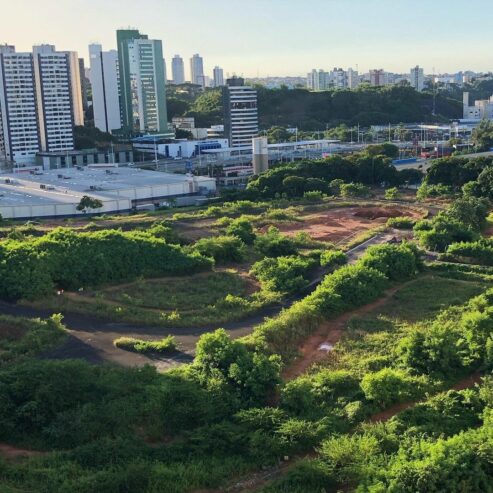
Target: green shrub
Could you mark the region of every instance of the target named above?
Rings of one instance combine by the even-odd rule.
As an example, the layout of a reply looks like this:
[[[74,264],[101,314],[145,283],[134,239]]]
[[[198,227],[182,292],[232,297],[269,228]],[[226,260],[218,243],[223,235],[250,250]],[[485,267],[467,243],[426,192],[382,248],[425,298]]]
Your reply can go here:
[[[169,354],[175,352],[177,348],[176,340],[175,337],[170,335],[160,340],[148,341],[127,337],[121,337],[114,340],[114,345],[121,349],[146,354],[150,353],[165,354]]]
[[[366,198],[371,195],[371,191],[369,187],[364,185],[360,183],[349,183],[345,184],[341,184],[339,188],[340,188],[340,195],[345,198],[355,197],[358,198]]]
[[[316,259],[306,257],[293,256],[289,257],[266,258],[256,263],[252,267],[251,274],[261,282],[264,289],[277,292],[286,293],[297,292],[308,284],[307,276],[315,267],[318,263]]]
[[[238,262],[243,260],[245,249],[245,245],[242,240],[234,236],[216,236],[218,237],[204,238],[200,239],[193,245],[193,249],[201,255],[205,257],[213,258],[217,263]]]
[[[293,255],[297,253],[297,249],[295,240],[281,234],[277,228],[271,226],[265,234],[257,236],[254,244],[256,250],[264,256],[273,257]]]
[[[346,264],[348,259],[346,254],[340,250],[326,250],[321,253],[320,258],[320,265],[327,268],[334,268]]]
[[[413,229],[414,224],[415,225],[416,221],[413,219],[409,217],[395,217],[393,218],[389,218],[386,224],[388,228],[389,227],[398,229],[409,230]]]
[[[247,245],[252,245],[256,237],[256,236],[251,223],[248,219],[241,217],[230,222],[226,230],[227,235],[237,237]]]

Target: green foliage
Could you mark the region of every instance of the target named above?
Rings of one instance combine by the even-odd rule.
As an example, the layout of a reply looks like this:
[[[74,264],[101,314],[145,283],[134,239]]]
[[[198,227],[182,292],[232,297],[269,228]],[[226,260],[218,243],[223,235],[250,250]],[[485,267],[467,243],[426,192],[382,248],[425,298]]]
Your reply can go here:
[[[367,373],[363,378],[361,382],[361,387],[366,399],[376,402],[380,407],[385,407],[396,402],[403,402],[409,400],[420,393],[420,388],[423,384],[423,380],[412,376],[403,371],[389,368],[385,368],[375,373]]]
[[[340,193],[342,197],[347,198],[355,197],[360,198],[366,198],[370,196],[371,190],[366,186],[360,183],[348,183],[340,186]]]
[[[480,151],[486,151],[493,147],[493,123],[488,119],[484,118],[477,127],[473,130],[472,135],[472,141],[476,148]]]
[[[269,257],[287,256],[296,254],[297,250],[296,241],[280,233],[278,228],[271,226],[265,234],[257,236],[254,244],[257,251],[263,255]]]
[[[452,258],[464,258],[473,263],[479,263],[477,264],[492,266],[493,264],[493,242],[489,239],[481,239],[474,242],[460,242],[451,244],[447,249],[447,256],[452,256]]]
[[[416,222],[415,220],[409,217],[394,217],[388,219],[386,224],[388,228],[389,227],[398,229],[409,230],[413,229],[414,226]]]
[[[327,268],[334,268],[346,264],[348,259],[345,253],[340,250],[324,250],[320,256],[320,265]]]
[[[386,200],[396,200],[400,198],[400,196],[399,189],[396,187],[391,187],[386,190],[384,196]]]
[[[243,258],[245,250],[245,245],[241,239],[235,236],[216,236],[218,237],[202,238],[194,244],[193,249],[201,255],[205,257],[213,258],[217,263],[240,262]]]
[[[262,404],[279,382],[280,360],[279,356],[267,356],[258,352],[250,352],[243,343],[231,339],[224,330],[220,329],[214,332],[203,335],[197,344],[195,358],[191,368],[191,373],[203,387],[211,389],[216,388],[231,392],[237,399],[250,405]]]
[[[364,257],[361,261],[362,265],[377,270],[386,276],[388,279],[401,281],[413,277],[421,267],[420,254],[419,250],[412,243],[404,243],[400,245],[394,246],[389,244],[377,245],[368,248]]]
[[[163,355],[172,353],[176,351],[177,346],[175,337],[170,335],[160,340],[148,341],[127,337],[121,337],[114,340],[114,345],[119,348],[129,351],[132,351],[145,354],[163,354]]]
[[[317,265],[317,260],[309,257],[292,256],[286,257],[266,258],[256,263],[252,267],[251,274],[261,282],[263,288],[272,291],[284,293],[292,293],[297,292],[308,284],[308,275]]]
[[[84,195],[80,200],[80,201],[76,208],[79,211],[84,211],[88,209],[98,209],[103,207],[103,203],[101,200],[90,197],[91,196]]]
[[[232,220],[226,230],[227,235],[237,237],[247,245],[251,245],[255,241],[256,235],[253,229],[251,222],[247,219],[243,217]]]
[[[133,279],[139,276],[155,276],[205,270],[211,268],[211,262],[199,255],[186,253],[178,245],[169,245],[163,240],[143,232],[124,232],[115,230],[81,233],[69,229],[57,228],[41,238],[34,238],[23,242],[8,240],[0,244],[0,297],[6,299],[35,298],[48,293],[56,286],[66,289],[74,289]]]
[[[430,185],[425,182],[419,188],[416,196],[418,200],[424,200],[428,198],[449,197],[453,195],[453,189],[449,186],[440,184],[434,185]]]

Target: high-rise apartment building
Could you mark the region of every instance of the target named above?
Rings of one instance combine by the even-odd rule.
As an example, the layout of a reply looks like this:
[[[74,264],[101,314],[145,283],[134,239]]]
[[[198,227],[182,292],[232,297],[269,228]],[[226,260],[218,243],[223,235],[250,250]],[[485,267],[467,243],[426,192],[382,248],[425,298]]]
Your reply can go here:
[[[421,92],[424,88],[424,70],[418,66],[411,68],[410,73],[410,83],[413,88],[417,91]]]
[[[118,30],[117,35],[120,89],[120,102],[123,126],[127,132],[155,132],[164,133],[168,132],[166,101],[165,68],[163,55],[162,44],[161,40],[149,40],[147,35],[142,35],[136,30]]]
[[[347,87],[350,89],[354,89],[358,87],[360,81],[358,71],[351,68],[348,68],[347,73]]]
[[[314,69],[309,73],[307,75],[307,88],[314,91],[319,91],[326,90],[329,86],[329,73],[328,73],[321,69],[319,70]]]
[[[93,101],[94,121],[95,127],[104,132],[112,132],[121,128],[121,117],[119,96],[118,75],[118,52],[115,50],[104,52],[100,44],[89,44],[90,68],[90,73],[92,89]]]
[[[215,66],[213,70],[213,81],[214,87],[220,87],[224,86],[224,76],[223,69],[218,66]]]
[[[344,89],[348,87],[347,72],[341,68],[335,68],[330,72],[329,79],[329,86],[339,89]]]
[[[79,58],[79,69],[81,82],[82,104],[84,112],[88,109],[88,98],[90,90],[91,85],[86,73],[85,63],[83,58]]]
[[[34,69],[41,150],[48,152],[74,150],[74,125],[80,123],[81,119],[83,125],[83,117],[81,89],[78,60],[77,54],[72,52],[57,52],[53,45],[42,45],[33,47],[33,55]]]
[[[382,69],[372,69],[369,74],[370,76],[370,84],[373,86],[382,86],[387,84],[388,82],[386,74],[384,70]]]
[[[185,78],[184,63],[183,58],[179,55],[175,55],[172,60],[172,76],[173,84],[185,84]]]
[[[201,85],[201,81],[203,81],[204,71],[203,65],[203,61],[202,57],[198,54],[194,54],[190,61],[190,66],[191,80],[192,84]]]
[[[33,57],[31,53],[16,53],[14,46],[0,46],[0,155],[8,160],[20,163],[32,161],[40,148],[39,130],[36,106],[36,91],[34,75]]]
[[[243,78],[234,77],[226,80],[226,85],[223,89],[223,103],[225,115],[225,134],[229,139],[230,147],[252,146],[252,139],[258,136],[258,120],[257,91],[249,86],[245,86]]]

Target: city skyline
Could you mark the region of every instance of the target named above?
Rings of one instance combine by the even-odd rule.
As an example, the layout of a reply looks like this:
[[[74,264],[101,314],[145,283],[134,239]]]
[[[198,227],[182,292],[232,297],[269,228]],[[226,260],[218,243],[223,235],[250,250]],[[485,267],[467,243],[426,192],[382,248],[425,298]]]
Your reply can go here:
[[[162,40],[165,59],[169,62],[176,53],[186,59],[198,52],[204,59],[204,73],[211,74],[215,64],[225,68],[225,73],[255,77],[304,75],[313,68],[358,67],[360,73],[380,67],[393,72],[406,72],[418,63],[427,72],[455,72],[461,70],[488,71],[493,68],[489,61],[493,43],[488,37],[489,25],[486,15],[476,15],[473,28],[464,23],[461,3],[457,0],[448,1],[446,7],[440,2],[400,0],[399,10],[391,0],[355,1],[349,5],[341,0],[312,0],[303,6],[304,17],[287,2],[279,0],[250,0],[249,9],[238,10],[238,0],[213,0],[214,8],[204,9],[201,0],[191,0],[185,3],[178,0],[147,0],[145,9],[135,9],[135,4],[129,0],[98,2],[94,0],[73,0],[62,6],[55,0],[45,0],[42,5],[32,0],[21,0],[2,8],[0,19],[1,41],[16,45],[18,51],[29,51],[34,44],[52,43],[64,50],[76,51],[88,62],[88,44],[98,42],[109,49],[116,48],[116,30],[129,24],[147,33],[154,39]],[[484,0],[471,0],[467,7],[476,12],[487,11],[489,4]]]

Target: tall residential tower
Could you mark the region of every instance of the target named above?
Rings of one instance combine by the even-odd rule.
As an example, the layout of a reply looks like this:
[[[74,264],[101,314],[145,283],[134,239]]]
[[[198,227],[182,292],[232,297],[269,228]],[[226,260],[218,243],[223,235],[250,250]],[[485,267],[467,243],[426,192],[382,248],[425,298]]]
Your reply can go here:
[[[175,55],[172,60],[172,78],[173,84],[185,84],[185,79],[184,62],[182,57],[178,55]]]
[[[92,89],[93,101],[94,121],[95,127],[104,132],[112,132],[121,128],[121,117],[119,97],[118,76],[118,52],[114,49],[103,53],[101,44],[89,44],[90,68],[90,74]]]
[[[201,85],[203,84],[204,70],[203,65],[203,61],[202,57],[198,54],[194,54],[190,61],[190,66],[191,82],[192,84]]]
[[[158,40],[149,40],[147,35],[142,35],[136,30],[118,30],[117,34],[120,89],[120,102],[122,117],[122,126],[128,133],[142,133],[147,132],[168,133],[166,101],[165,69],[162,46],[162,42]]]
[[[223,89],[223,103],[225,115],[225,134],[229,138],[230,147],[252,146],[252,139],[258,136],[258,120],[257,97],[257,91],[249,86],[245,86],[243,78],[234,77],[227,80],[226,85]]]

